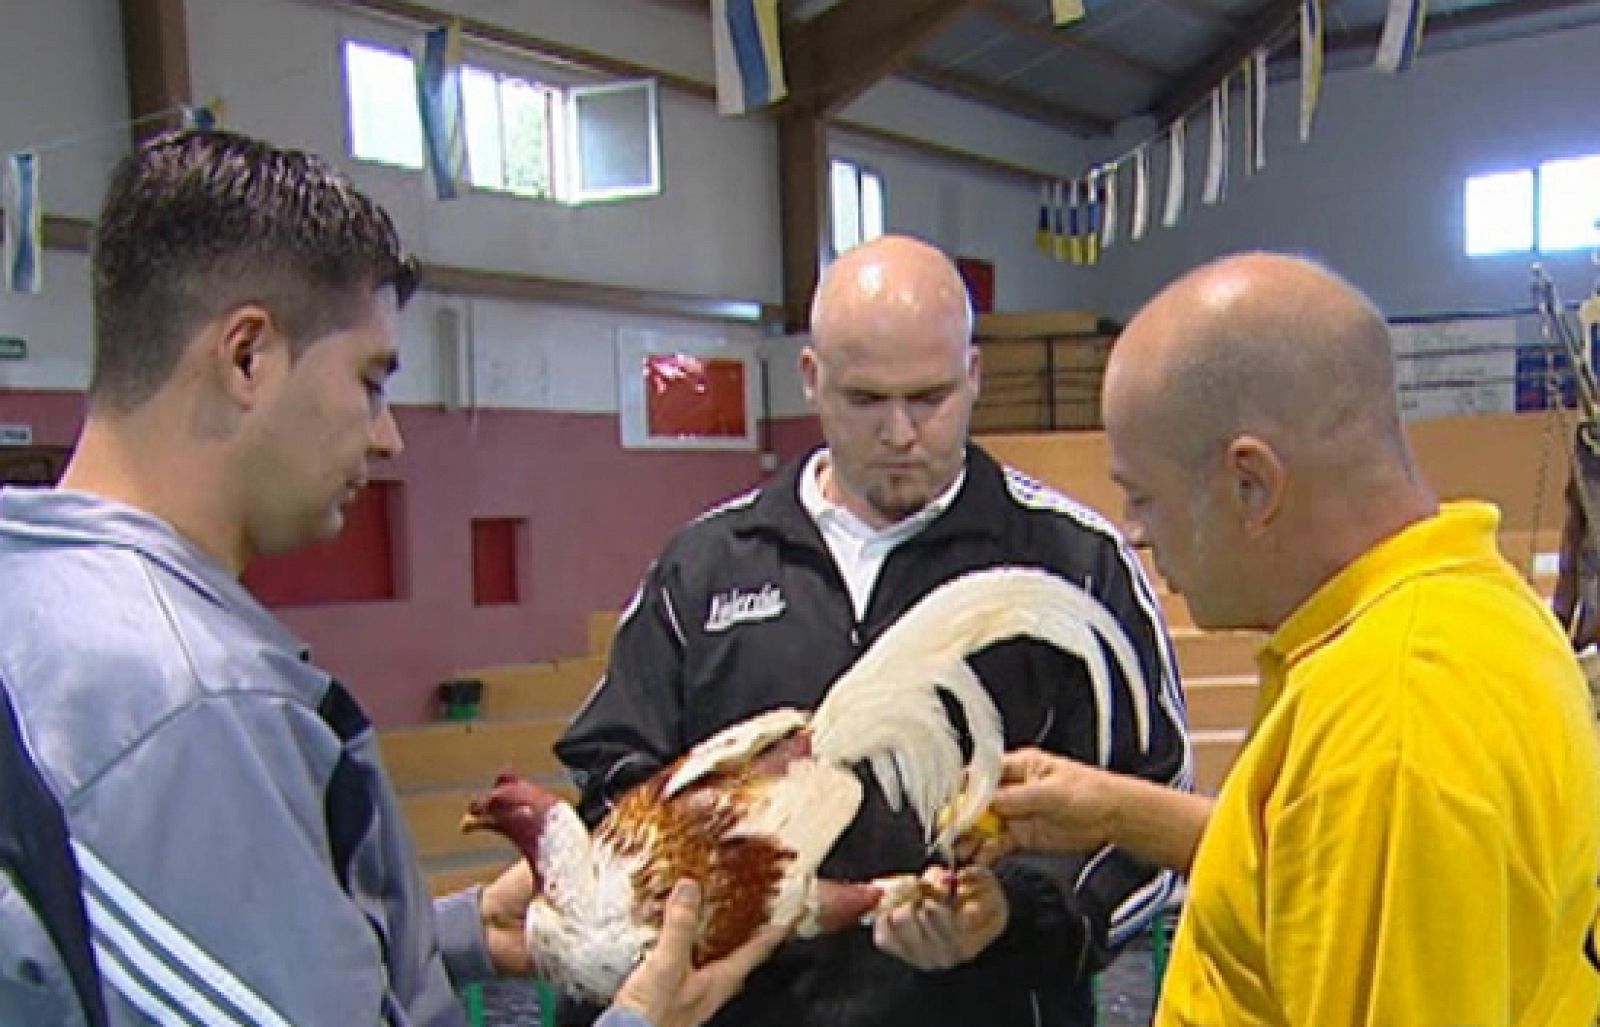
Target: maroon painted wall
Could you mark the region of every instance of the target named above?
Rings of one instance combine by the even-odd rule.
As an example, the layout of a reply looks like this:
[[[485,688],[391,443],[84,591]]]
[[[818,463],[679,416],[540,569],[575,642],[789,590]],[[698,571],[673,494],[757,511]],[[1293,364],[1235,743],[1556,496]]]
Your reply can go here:
[[[278,609],[281,618],[312,646],[317,661],[348,683],[381,728],[418,723],[433,717],[433,686],[458,671],[501,663],[580,654],[586,646],[586,617],[591,611],[616,609],[627,601],[649,562],[677,527],[717,501],[753,486],[766,476],[753,453],[702,453],[623,450],[615,415],[512,411],[444,412],[434,408],[402,407],[397,411],[407,450],[379,477],[399,482],[402,497],[393,527],[400,599]],[[473,604],[470,521],[475,517],[525,517],[519,604],[480,607]],[[38,445],[70,445],[81,423],[81,393],[0,390],[0,421],[31,424]],[[813,418],[780,419],[772,425],[772,448],[783,459],[805,451],[821,439]]]

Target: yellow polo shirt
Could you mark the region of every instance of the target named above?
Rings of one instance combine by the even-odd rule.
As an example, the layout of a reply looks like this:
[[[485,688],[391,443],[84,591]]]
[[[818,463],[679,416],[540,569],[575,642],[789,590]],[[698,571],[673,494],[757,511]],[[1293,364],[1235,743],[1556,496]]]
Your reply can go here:
[[[1284,622],[1258,657],[1262,678],[1256,724],[1220,795],[1197,855],[1156,1021],[1157,1025],[1306,1025],[1593,1027],[1600,994],[1592,931],[1600,899],[1600,751],[1589,694],[1565,639],[1543,603],[1496,550],[1497,509],[1480,503],[1447,503],[1437,516],[1409,527],[1353,561]]]

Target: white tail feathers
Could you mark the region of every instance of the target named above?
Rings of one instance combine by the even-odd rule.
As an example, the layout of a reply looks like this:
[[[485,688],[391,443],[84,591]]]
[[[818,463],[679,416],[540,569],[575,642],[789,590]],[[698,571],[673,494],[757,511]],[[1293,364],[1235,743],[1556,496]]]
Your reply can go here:
[[[843,766],[869,760],[888,801],[897,809],[903,793],[931,837],[939,810],[954,802],[950,817],[932,844],[945,846],[980,817],[998,784],[1003,741],[999,714],[964,658],[993,643],[1022,635],[1038,638],[1082,658],[1088,666],[1097,710],[1097,736],[1101,764],[1108,762],[1114,704],[1111,675],[1099,639],[1103,639],[1119,663],[1130,691],[1141,750],[1148,748],[1148,695],[1136,653],[1119,622],[1097,600],[1066,580],[1040,570],[1010,566],[968,573],[934,590],[893,624],[833,686],[812,720],[812,748],[817,757]],[[937,692],[946,691],[961,705],[974,746],[970,766],[963,767],[956,735]]]

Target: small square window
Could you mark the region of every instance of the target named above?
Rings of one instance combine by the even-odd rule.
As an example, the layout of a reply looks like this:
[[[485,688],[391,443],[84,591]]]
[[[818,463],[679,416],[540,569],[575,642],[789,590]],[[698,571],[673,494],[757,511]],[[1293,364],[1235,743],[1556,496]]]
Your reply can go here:
[[[1510,172],[1473,176],[1465,183],[1465,250],[1468,255],[1479,256],[1513,252],[1525,253],[1533,249],[1534,210],[1533,175],[1528,169]]]

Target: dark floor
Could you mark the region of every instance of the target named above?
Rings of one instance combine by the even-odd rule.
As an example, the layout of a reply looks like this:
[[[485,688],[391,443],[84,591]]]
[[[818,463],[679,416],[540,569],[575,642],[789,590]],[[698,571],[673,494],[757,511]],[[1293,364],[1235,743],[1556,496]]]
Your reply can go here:
[[[1142,936],[1127,947],[1121,955],[1100,977],[1098,987],[1100,1002],[1100,1027],[1148,1027],[1152,1013],[1153,990],[1151,945],[1147,936]],[[532,985],[502,981],[484,988],[485,1026],[490,1027],[537,1027],[540,1023],[538,997]]]

